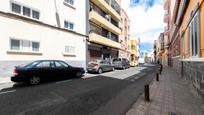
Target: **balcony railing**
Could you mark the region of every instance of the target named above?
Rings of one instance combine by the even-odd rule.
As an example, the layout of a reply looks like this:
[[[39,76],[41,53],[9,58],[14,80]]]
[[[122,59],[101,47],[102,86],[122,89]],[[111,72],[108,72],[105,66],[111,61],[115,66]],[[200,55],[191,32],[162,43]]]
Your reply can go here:
[[[94,11],[98,14],[104,18],[112,24],[119,28],[119,24],[115,21],[112,19],[110,15],[108,15],[99,8],[96,6],[92,6],[90,10],[90,11]]]
[[[118,36],[110,32],[109,32],[106,30],[100,28],[96,28],[91,30],[90,29],[90,33],[95,33],[102,36],[112,40],[112,41],[119,42]]]
[[[110,1],[109,0],[105,0],[106,3],[109,4],[110,4]]]
[[[111,7],[119,14],[120,14],[121,8],[119,4],[114,0],[112,0],[111,4],[112,2]]]

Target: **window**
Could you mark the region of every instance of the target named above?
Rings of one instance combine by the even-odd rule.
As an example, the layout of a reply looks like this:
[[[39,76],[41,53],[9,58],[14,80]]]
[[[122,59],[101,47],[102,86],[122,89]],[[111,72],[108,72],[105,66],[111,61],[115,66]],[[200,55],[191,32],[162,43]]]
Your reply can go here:
[[[10,49],[13,50],[20,50],[20,40],[11,40],[11,44]]]
[[[69,21],[64,21],[64,28],[65,28],[69,30],[73,30],[74,28],[74,23],[68,22]]]
[[[199,12],[197,12],[190,23],[189,29],[190,33],[189,32],[190,36],[189,37],[190,41],[189,39],[190,43],[190,52],[191,56],[198,56],[199,54],[199,48],[200,50],[199,46],[200,48],[199,43],[199,38],[200,40],[199,36],[200,36],[199,30],[200,32],[199,24],[200,26],[199,19]]]
[[[21,50],[22,49],[24,51],[29,51],[30,49],[30,41],[26,40],[21,40],[22,44]]]
[[[15,3],[12,3],[12,12],[14,12],[20,14],[21,12],[21,6]]]
[[[39,42],[32,42],[32,51],[39,51]]]
[[[45,62],[41,62],[35,66],[38,68],[51,67],[50,64],[50,62],[48,61],[43,61]]]
[[[40,15],[38,11],[32,10],[32,18],[39,19],[39,17]]]
[[[68,67],[68,65],[62,62],[55,61],[55,66],[57,67],[64,68]]]
[[[15,3],[11,3],[11,11],[18,14],[28,17],[39,20],[40,16],[40,12],[36,10],[35,10],[32,8],[30,8],[26,6]]]
[[[75,47],[73,46],[65,46],[65,53],[75,53]]]
[[[39,42],[35,42],[27,40],[21,40],[11,39],[10,42],[10,50],[14,50],[27,51],[39,52],[40,44]]]
[[[24,6],[23,7],[23,15],[26,16],[30,17],[31,15],[31,9]]]
[[[74,0],[64,0],[64,2],[68,4],[73,6],[74,4]]]

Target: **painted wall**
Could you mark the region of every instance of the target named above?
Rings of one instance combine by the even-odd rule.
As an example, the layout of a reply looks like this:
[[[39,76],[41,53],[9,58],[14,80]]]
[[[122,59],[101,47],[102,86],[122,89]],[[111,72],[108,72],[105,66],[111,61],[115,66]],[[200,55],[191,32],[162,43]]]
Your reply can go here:
[[[0,60],[27,60],[48,59],[59,59],[66,60],[81,61],[85,61],[85,48],[86,50],[85,45],[86,37],[80,36],[69,32],[57,30],[57,29],[50,28],[36,24],[25,22],[21,20],[18,20],[0,16],[0,32],[1,30],[0,44],[1,48],[0,49]],[[13,38],[27,40],[36,41],[40,42],[40,53],[42,53],[42,55],[19,55],[9,54],[6,52],[10,51],[10,40],[11,36]],[[76,47],[75,52],[76,57],[69,57],[63,56],[63,54],[65,50],[65,45],[71,46],[75,46]]]
[[[130,31],[129,26],[130,28],[130,21],[128,17],[128,16],[124,10],[121,10],[121,22],[120,20],[121,28],[121,33],[119,37],[120,41],[122,41],[121,44],[121,49],[123,49],[119,52],[119,56],[123,56],[125,58],[129,58],[129,55],[127,54],[130,54],[130,40],[129,35]]]
[[[197,0],[198,2],[197,2],[190,0],[189,3],[189,4],[184,16],[180,29],[180,33],[185,32],[185,57],[188,59],[190,57],[189,44],[189,34],[188,23],[190,19],[191,13],[196,7],[197,3],[199,3],[201,5],[200,14],[200,32],[201,33],[200,37],[201,35],[200,40],[200,53],[201,55],[199,56],[204,57],[204,32],[203,34],[204,28],[204,5],[202,1],[204,0]]]
[[[65,4],[64,1],[65,0],[0,0],[0,11],[8,13],[12,13],[11,10],[11,6],[10,2],[13,1],[22,5],[33,8],[40,11],[40,19],[39,21],[50,25],[57,26],[56,11],[59,15],[60,23],[60,27],[63,28],[64,26],[64,21],[65,19],[70,21],[74,23],[75,24],[74,31],[77,31],[78,33],[85,34],[86,30],[86,25],[85,21],[86,15],[86,0],[75,0],[74,3],[73,7],[70,6]],[[85,20],[82,20],[83,19]]]

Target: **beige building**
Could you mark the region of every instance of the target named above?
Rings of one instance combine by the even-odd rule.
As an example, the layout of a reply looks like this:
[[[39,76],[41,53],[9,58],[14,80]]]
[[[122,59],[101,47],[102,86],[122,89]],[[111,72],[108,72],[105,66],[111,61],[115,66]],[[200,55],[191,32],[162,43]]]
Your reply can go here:
[[[87,56],[89,61],[99,59],[110,59],[116,57],[118,57],[119,49],[121,49],[121,45],[119,41],[119,35],[121,34],[121,30],[119,27],[119,23],[121,18],[120,13],[120,0],[89,0],[89,26],[89,35],[88,52]]]
[[[0,77],[6,76],[12,73],[13,68],[18,65],[27,63],[34,60],[49,59],[56,59],[63,60],[74,66],[79,66],[86,67],[86,38],[87,40],[86,31],[86,0],[1,0],[0,3],[0,55]]]
[[[121,57],[125,58],[130,59],[130,21],[128,16],[124,10],[122,8],[121,13],[121,20],[119,24],[121,29],[120,41],[121,45],[121,49],[119,51],[119,57]]]

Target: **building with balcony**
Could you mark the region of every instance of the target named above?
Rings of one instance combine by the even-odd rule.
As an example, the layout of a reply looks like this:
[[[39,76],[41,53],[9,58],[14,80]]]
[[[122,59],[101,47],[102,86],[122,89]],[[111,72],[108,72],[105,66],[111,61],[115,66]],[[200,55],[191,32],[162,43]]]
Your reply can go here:
[[[119,40],[121,44],[121,49],[119,51],[119,57],[126,58],[130,60],[130,21],[127,14],[126,13],[122,8],[121,13],[121,19],[120,24],[119,24],[121,29],[121,33],[119,37]]]
[[[119,35],[121,34],[121,30],[119,27],[119,23],[121,18],[120,13],[120,0],[89,0],[89,26],[88,52],[87,57],[88,57],[88,61],[90,61],[98,59],[110,59],[116,57],[118,57],[119,53],[119,49],[121,49],[121,43],[120,45]]]
[[[18,65],[24,64],[35,60],[48,59],[56,59],[63,60],[74,66],[79,66],[86,67],[86,41],[87,37],[86,32],[86,1],[84,0],[34,0],[0,0],[0,32],[1,30],[0,39],[0,55],[0,69],[1,77],[6,76],[12,74],[13,68]]]

